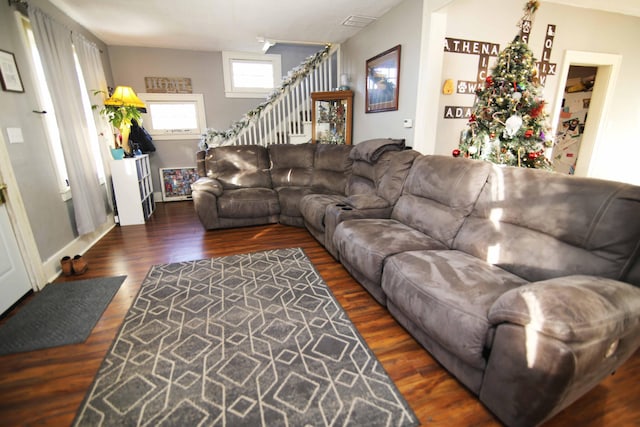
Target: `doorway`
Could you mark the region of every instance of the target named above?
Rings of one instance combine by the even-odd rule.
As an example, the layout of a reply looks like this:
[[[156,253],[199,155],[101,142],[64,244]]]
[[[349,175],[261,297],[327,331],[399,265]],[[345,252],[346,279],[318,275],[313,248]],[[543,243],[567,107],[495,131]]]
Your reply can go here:
[[[555,145],[552,156],[553,171],[574,175],[580,150],[581,143],[586,124],[594,85],[596,80],[598,68],[593,66],[570,65],[568,73],[562,103],[562,109],[556,125]]]
[[[589,100],[582,104],[584,111],[584,105],[588,105],[588,121],[586,112],[581,127],[579,122],[573,122],[580,134],[579,146],[574,155],[572,165],[565,165],[567,170],[571,170],[573,175],[587,177],[595,177],[594,171],[598,162],[598,154],[606,151],[605,125],[605,116],[612,101],[615,85],[619,72],[622,57],[619,55],[567,50],[564,56],[562,66],[559,73],[560,79],[558,86],[554,111],[552,115],[553,121],[552,135],[563,134],[565,122],[569,112],[569,120],[568,127],[572,127],[571,118],[571,102],[577,111],[583,98],[581,94],[575,96],[578,100],[565,100],[565,92],[569,86],[574,93],[581,93],[582,87],[587,87],[590,83],[588,74],[593,74],[593,84],[589,90],[590,94]],[[557,141],[552,153],[552,162],[556,155],[563,155],[561,141]],[[572,68],[577,77],[569,83],[570,72]],[[565,154],[564,160],[573,159]],[[568,111],[563,110],[568,107]]]

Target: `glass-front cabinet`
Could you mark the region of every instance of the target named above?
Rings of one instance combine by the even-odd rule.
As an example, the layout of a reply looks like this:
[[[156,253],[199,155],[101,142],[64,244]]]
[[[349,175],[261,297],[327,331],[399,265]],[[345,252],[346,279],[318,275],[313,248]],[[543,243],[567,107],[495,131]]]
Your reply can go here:
[[[352,121],[353,113],[352,109],[353,97],[353,91],[349,90],[341,91],[319,92],[311,92],[312,104],[312,143],[337,144],[346,144],[350,145],[352,142]]]

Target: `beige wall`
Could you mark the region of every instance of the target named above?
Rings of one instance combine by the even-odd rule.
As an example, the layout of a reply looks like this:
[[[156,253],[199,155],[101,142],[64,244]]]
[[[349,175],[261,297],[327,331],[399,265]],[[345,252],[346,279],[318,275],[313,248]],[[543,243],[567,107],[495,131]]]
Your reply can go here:
[[[420,43],[422,8],[422,0],[406,0],[378,20],[366,27],[342,45],[342,53],[344,70],[351,78],[350,87],[355,92],[354,105],[353,142],[357,143],[367,139],[384,137],[405,138],[408,146],[414,146],[414,129],[402,127],[404,119],[416,120],[416,92],[420,55]],[[397,111],[365,113],[365,98],[366,60],[397,45],[401,45],[401,56],[399,98],[399,107]]]
[[[615,87],[611,93],[612,101],[603,121],[601,136],[590,170],[590,176],[640,184],[640,174],[635,167],[638,136],[640,132],[640,105],[636,102],[640,97],[640,86],[636,83],[640,72],[640,19],[628,16],[542,2],[536,14],[529,44],[535,56],[541,57],[547,24],[556,24],[556,33],[550,62],[556,63],[558,72],[562,69],[565,50],[614,54],[622,56],[620,71]],[[517,22],[522,14],[522,2],[505,2],[501,0],[454,0],[446,9],[446,37],[493,42],[500,44],[501,49],[518,34]],[[464,80],[474,80],[477,67],[477,56],[464,54],[444,53],[441,75],[435,82],[439,87],[437,130],[434,153],[448,155],[457,145],[459,134],[465,125],[465,120],[444,120],[443,115],[444,105],[473,105],[474,95],[442,95],[441,89],[445,79]],[[560,75],[548,76],[543,93],[548,107],[548,113],[553,113],[557,104],[562,102],[561,96],[556,100]]]

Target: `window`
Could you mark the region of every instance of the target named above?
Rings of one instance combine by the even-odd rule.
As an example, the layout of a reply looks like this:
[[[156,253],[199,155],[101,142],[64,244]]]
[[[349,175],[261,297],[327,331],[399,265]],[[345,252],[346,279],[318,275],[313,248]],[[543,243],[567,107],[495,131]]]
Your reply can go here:
[[[280,55],[271,55],[247,53],[235,52],[222,52],[223,64],[223,72],[225,88],[225,93],[227,97],[258,98],[262,98],[270,94],[279,83],[281,79],[281,59]]]
[[[154,139],[199,139],[206,129],[206,123],[203,94],[177,94],[155,93],[139,93],[138,97],[146,104],[147,113],[143,115],[143,125]]]

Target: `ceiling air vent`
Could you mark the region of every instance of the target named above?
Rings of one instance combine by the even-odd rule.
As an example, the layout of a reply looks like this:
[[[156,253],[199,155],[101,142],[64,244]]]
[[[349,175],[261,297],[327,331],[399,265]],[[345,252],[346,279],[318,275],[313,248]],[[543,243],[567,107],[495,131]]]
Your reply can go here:
[[[342,23],[342,25],[347,26],[363,28],[377,19],[373,17],[353,15],[346,18]]]

